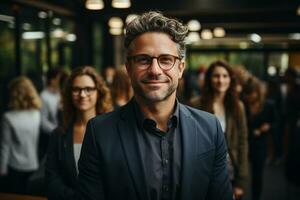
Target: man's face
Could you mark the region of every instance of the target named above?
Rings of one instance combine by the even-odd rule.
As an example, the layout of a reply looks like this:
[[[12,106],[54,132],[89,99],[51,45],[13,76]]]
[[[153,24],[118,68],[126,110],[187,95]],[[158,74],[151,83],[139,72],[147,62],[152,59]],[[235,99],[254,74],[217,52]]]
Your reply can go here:
[[[136,97],[141,98],[148,102],[155,102],[167,100],[170,96],[175,98],[176,93],[175,92],[178,85],[179,80],[182,76],[185,67],[184,62],[179,59],[175,59],[174,65],[171,69],[167,70],[161,69],[156,58],[153,58],[152,62],[148,68],[143,67],[139,67],[139,62],[137,62],[130,60],[126,63],[126,67],[131,80],[132,86],[135,92]],[[157,57],[161,55],[171,55],[179,57],[176,43],[172,41],[168,35],[164,33],[150,32],[141,35],[134,39],[130,45],[131,51],[131,56],[142,55],[148,55],[152,57]],[[161,63],[165,62],[163,59]]]

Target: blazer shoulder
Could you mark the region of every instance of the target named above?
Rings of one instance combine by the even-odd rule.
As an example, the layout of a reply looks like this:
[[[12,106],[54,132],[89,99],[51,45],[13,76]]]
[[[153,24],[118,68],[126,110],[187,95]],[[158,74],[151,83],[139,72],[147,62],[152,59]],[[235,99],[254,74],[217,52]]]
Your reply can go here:
[[[190,115],[198,120],[201,120],[209,122],[214,122],[216,119],[216,117],[212,114],[208,112],[201,110],[197,108],[192,107],[185,105],[182,104],[182,107],[184,111],[185,109],[185,113],[189,113]]]
[[[181,109],[185,116],[189,117],[193,119],[197,125],[203,129],[208,132],[217,132],[218,124],[219,123],[217,118],[212,114],[205,111],[200,110],[186,105],[182,105],[181,108]]]
[[[107,126],[116,124],[117,120],[118,119],[120,115],[120,111],[119,110],[115,110],[117,111],[114,111],[106,113],[99,115],[96,116],[89,121],[89,123],[93,125],[94,126],[104,125]]]

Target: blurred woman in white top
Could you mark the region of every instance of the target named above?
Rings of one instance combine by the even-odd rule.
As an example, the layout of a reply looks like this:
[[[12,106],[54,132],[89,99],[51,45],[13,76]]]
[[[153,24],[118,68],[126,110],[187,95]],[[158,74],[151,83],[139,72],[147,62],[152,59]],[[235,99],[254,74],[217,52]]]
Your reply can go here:
[[[7,176],[7,184],[9,191],[6,192],[19,193],[26,193],[27,181],[31,174],[38,169],[38,158],[37,154],[39,131],[40,123],[41,119],[39,110],[41,106],[41,101],[37,92],[31,81],[27,77],[21,76],[12,80],[9,85],[9,110],[2,116],[2,131],[0,143],[0,176]]]

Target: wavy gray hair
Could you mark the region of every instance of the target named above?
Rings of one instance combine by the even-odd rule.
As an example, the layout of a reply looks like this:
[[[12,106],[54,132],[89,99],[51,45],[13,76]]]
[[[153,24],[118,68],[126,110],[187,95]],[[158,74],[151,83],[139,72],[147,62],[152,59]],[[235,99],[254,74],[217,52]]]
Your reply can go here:
[[[127,56],[129,55],[131,50],[130,47],[131,42],[138,36],[144,33],[149,32],[160,32],[168,34],[171,38],[178,46],[178,53],[181,58],[184,58],[186,49],[185,44],[185,39],[188,32],[188,28],[180,22],[178,20],[165,17],[160,12],[150,11],[143,14],[137,17],[126,26],[126,31],[125,38],[124,42]]]

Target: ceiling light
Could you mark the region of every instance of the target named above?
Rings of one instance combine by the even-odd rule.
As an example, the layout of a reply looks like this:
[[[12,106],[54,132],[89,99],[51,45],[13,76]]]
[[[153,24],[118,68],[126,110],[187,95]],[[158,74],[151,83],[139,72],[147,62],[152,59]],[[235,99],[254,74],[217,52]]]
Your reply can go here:
[[[289,38],[293,40],[300,40],[300,33],[293,33],[289,35]]]
[[[48,18],[47,17],[47,13],[45,11],[42,11],[38,12],[38,17],[42,19]]]
[[[213,38],[213,34],[212,34],[211,30],[207,29],[203,29],[201,33],[201,38],[207,40],[208,40]]]
[[[201,25],[199,21],[197,20],[190,20],[190,22],[189,20],[187,24],[189,31],[199,31],[201,29]]]
[[[27,31],[31,29],[31,24],[27,23],[23,23],[23,25],[22,26],[23,30]]]
[[[300,17],[300,6],[299,4],[297,11],[297,15],[299,15]]]
[[[53,24],[58,26],[61,25],[61,19],[59,18],[54,18],[52,21]]]
[[[109,31],[111,35],[122,35],[123,33],[123,29],[121,28],[110,28]]]
[[[267,72],[269,76],[273,76],[276,75],[277,70],[275,66],[269,66],[267,70]]]
[[[126,23],[127,24],[128,24],[137,17],[139,16],[135,14],[131,14],[127,16],[125,21]]]
[[[9,23],[14,22],[14,17],[7,15],[1,15],[0,13],[0,21],[9,22]]]
[[[65,33],[62,29],[58,28],[56,28],[56,29],[52,31],[51,36],[55,38],[62,38],[65,34]]]
[[[201,40],[200,37],[199,33],[197,32],[189,32],[186,40],[188,41],[186,41],[188,44],[197,42]]]
[[[86,8],[90,10],[100,10],[104,8],[104,4],[103,0],[87,0],[85,4]]]
[[[259,43],[261,40],[261,36],[255,33],[254,33],[250,35],[250,40],[254,41],[252,42]]]
[[[66,35],[66,40],[70,42],[72,42],[76,41],[77,38],[75,34],[71,33],[70,33]]]
[[[215,37],[224,37],[226,33],[225,32],[224,28],[220,27],[216,27],[215,29],[214,27],[213,33]]]
[[[121,18],[117,17],[113,17],[109,19],[108,24],[110,28],[122,28],[123,26],[123,22]]]
[[[128,8],[132,5],[131,4],[130,0],[112,0],[112,7],[115,8]]]
[[[22,34],[22,38],[26,40],[35,39],[41,39],[45,37],[45,36],[44,32],[40,32],[36,31],[38,32],[25,32]]]

